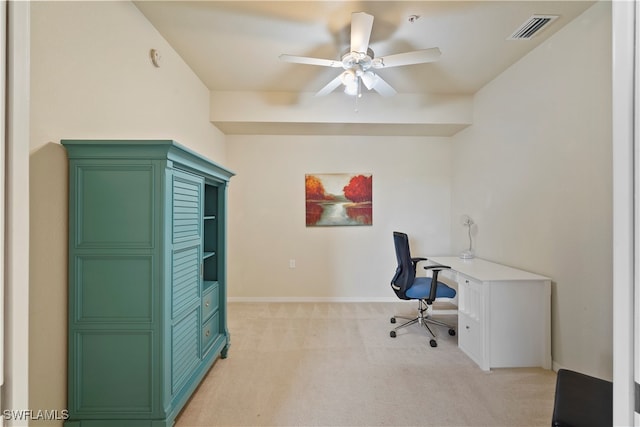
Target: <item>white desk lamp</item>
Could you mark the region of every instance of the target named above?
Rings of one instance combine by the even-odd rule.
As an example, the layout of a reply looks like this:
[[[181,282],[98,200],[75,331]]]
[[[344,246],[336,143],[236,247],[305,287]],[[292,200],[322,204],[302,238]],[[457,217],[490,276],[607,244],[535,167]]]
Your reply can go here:
[[[459,258],[464,259],[473,259],[475,255],[472,247],[472,241],[471,228],[474,224],[473,220],[467,215],[463,215],[462,220],[462,225],[468,227],[469,246],[468,250],[462,251],[459,256]]]

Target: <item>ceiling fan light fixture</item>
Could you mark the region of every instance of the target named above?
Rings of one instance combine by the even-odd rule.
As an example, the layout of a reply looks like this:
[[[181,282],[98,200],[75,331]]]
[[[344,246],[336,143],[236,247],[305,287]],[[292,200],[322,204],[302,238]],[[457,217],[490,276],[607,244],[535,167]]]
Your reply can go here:
[[[354,81],[349,84],[345,85],[344,93],[351,96],[355,96],[359,95],[359,87],[358,82]]]
[[[341,75],[341,81],[343,85],[348,86],[355,84],[357,77],[355,71],[352,69],[351,69],[344,71]]]
[[[379,79],[380,78],[376,74],[371,71],[367,71],[362,74],[361,78],[363,83],[366,87],[369,90],[373,89],[378,81]]]

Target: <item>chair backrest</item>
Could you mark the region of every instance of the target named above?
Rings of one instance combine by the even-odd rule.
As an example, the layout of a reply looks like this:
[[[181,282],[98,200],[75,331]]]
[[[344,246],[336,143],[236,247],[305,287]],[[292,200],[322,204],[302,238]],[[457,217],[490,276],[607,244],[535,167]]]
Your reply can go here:
[[[411,287],[415,279],[416,274],[415,265],[412,261],[407,234],[400,232],[393,232],[394,243],[397,261],[397,266],[395,274],[391,281],[391,287],[400,299],[408,299],[405,294],[406,290]]]

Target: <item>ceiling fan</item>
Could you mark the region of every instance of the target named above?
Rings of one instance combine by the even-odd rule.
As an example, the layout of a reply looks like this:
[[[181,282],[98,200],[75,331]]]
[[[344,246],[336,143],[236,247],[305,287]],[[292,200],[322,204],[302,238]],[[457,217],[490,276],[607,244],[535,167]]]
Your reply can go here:
[[[423,63],[433,62],[439,59],[441,52],[437,47],[390,55],[382,57],[375,57],[374,53],[369,47],[369,41],[373,25],[374,17],[364,12],[352,12],[350,48],[339,61],[319,58],[305,57],[283,54],[279,56],[280,60],[293,63],[339,68],[341,67],[345,70],[319,91],[315,96],[325,96],[343,84],[345,94],[362,97],[361,86],[363,85],[369,90],[374,90],[383,96],[392,96],[397,92],[373,70]]]

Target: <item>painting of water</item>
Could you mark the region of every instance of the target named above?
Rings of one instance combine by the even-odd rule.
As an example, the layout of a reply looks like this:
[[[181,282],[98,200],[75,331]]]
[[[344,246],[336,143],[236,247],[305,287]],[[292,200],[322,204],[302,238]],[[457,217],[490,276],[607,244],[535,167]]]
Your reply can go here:
[[[305,174],[305,183],[306,221],[306,226],[351,226],[372,225],[372,174],[365,174],[333,173],[331,174]]]

